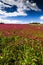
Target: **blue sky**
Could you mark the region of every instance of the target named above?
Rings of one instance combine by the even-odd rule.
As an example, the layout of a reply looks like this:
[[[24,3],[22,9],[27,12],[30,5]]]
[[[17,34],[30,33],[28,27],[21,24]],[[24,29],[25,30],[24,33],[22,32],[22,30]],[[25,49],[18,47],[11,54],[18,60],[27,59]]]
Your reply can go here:
[[[1,22],[5,23],[10,24],[8,23],[13,24],[11,23],[16,24],[26,24],[30,23],[35,22],[43,23],[43,0],[0,0],[0,24]]]

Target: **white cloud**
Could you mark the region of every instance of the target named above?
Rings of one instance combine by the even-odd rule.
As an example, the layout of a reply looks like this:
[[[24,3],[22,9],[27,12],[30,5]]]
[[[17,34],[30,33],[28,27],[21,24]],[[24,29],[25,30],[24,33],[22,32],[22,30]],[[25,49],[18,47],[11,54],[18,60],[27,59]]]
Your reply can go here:
[[[43,20],[43,16],[40,16],[40,20]]]
[[[40,24],[43,24],[43,21],[41,21]]]
[[[11,7],[9,5],[5,5],[5,4],[0,2],[0,9],[4,7]]]
[[[11,5],[14,5],[15,1],[13,0],[2,0],[3,2]]]
[[[0,18],[0,23],[10,24],[8,23],[12,24],[19,23],[21,22],[17,20],[9,20],[5,19],[7,20],[1,19]]]
[[[43,16],[40,16],[40,23],[43,24]]]
[[[13,12],[13,13],[7,13],[7,12],[4,12],[0,10],[0,13],[1,15],[0,15],[0,23],[2,22],[2,23],[6,23],[6,24],[15,24],[16,23],[16,24],[22,24],[23,23],[23,21],[19,21],[19,20],[9,20],[5,18],[9,16],[10,17],[10,16],[20,16],[21,15],[21,16],[26,16],[27,14],[23,12]],[[24,22],[24,25],[26,22]],[[2,13],[2,14],[1,13]]]
[[[0,10],[0,15],[1,13],[0,17],[4,17],[4,18],[10,16],[8,17],[13,16],[26,16],[28,15],[24,12],[16,12],[16,11],[12,13],[8,13],[4,11]],[[1,16],[1,15],[2,15],[3,16]]]
[[[7,16],[5,17],[12,16],[27,16],[27,13],[23,11],[28,10],[32,10],[39,11],[41,10],[37,7],[36,3],[32,3],[28,1],[30,0],[24,0],[26,1],[22,0],[16,0],[18,1],[12,0],[1,0],[4,2],[4,3],[2,3],[0,1],[0,14],[4,15],[4,17]],[[1,8],[6,7],[10,7],[12,6],[8,6],[10,5],[16,5],[18,7],[17,10],[17,11],[10,13],[5,12],[7,11],[2,11]],[[5,5],[7,4],[3,4],[6,3],[9,5]]]
[[[10,20],[4,19],[0,19],[0,23],[10,24],[27,24],[29,22],[25,22],[23,23],[23,21],[17,20]]]
[[[31,9],[37,11],[41,11],[41,9],[39,9],[37,5],[35,4],[37,3],[32,3],[31,5]]]
[[[12,20],[3,20],[7,18],[5,17],[18,16],[27,16],[27,12],[26,14],[25,10],[32,10],[37,11],[41,11],[36,4],[37,3],[32,3],[28,1],[30,0],[16,0],[18,1],[14,0],[0,0],[3,1],[3,2],[4,3],[0,2],[0,15],[1,13],[0,17],[0,21],[4,21],[4,23],[8,23],[6,22],[10,23],[8,22],[15,23],[19,23],[17,22],[21,23],[20,22],[22,23],[22,21],[14,20],[10,21]],[[9,12],[9,13],[5,11],[3,11],[1,10],[5,7],[9,7],[10,8],[14,5],[18,6],[17,7],[17,11],[11,12],[13,13]],[[10,4],[12,6],[9,6]],[[7,5],[8,3],[9,5]],[[25,21],[24,23],[26,23]],[[6,4],[5,5],[5,3],[6,3]],[[27,21],[27,23],[28,23],[28,22]]]
[[[0,10],[0,14],[3,15],[7,12]]]
[[[23,12],[14,12],[12,13],[6,13],[3,15],[8,16],[26,16],[27,14]]]
[[[31,10],[31,9],[36,11],[40,11],[40,10],[36,4],[37,3],[32,3],[28,1],[30,0],[16,0],[18,1],[14,0],[2,0],[3,2],[8,4],[11,5],[15,5],[19,8],[18,9],[23,11],[24,10]],[[6,8],[8,6],[7,4]],[[5,3],[4,5],[6,5]],[[2,5],[1,4],[1,6],[2,6]],[[4,6],[3,5],[3,7],[4,7]]]

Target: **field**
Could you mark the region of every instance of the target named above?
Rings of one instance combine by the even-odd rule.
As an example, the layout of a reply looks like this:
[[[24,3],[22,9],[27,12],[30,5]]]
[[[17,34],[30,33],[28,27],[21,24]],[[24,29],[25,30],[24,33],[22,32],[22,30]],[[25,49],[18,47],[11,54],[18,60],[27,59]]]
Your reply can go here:
[[[0,24],[0,65],[43,65],[43,24]]]

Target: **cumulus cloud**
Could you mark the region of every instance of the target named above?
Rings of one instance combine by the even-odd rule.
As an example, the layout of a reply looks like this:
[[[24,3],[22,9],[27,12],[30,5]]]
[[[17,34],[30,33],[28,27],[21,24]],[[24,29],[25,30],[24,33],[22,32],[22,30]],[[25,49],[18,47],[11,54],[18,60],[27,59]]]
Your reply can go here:
[[[18,12],[8,13],[0,10],[0,15],[1,13],[0,18],[0,23],[12,24],[22,24],[23,22],[24,21],[14,20],[10,20],[6,19],[6,17],[10,16],[8,17],[13,16],[26,16],[27,14],[23,12],[19,12],[18,14]],[[25,21],[24,24],[26,23]]]
[[[8,23],[12,24],[16,23],[20,23],[22,21],[14,20],[10,20],[4,19],[0,19],[0,23],[3,23],[8,24]]]
[[[36,4],[37,3],[32,2],[34,3],[29,2],[29,0],[0,0],[0,20],[2,20],[3,21],[3,18],[14,16],[27,16],[27,12],[26,14],[25,10],[32,10],[37,11],[41,11]],[[13,6],[15,6],[13,5],[17,6],[17,11],[11,12],[6,12],[6,10],[3,11],[2,8],[3,10],[6,6],[7,9],[7,7],[11,8]],[[4,20],[5,21],[9,23],[10,22],[12,22],[9,20]],[[15,21],[17,23],[19,21]],[[13,20],[12,23],[13,22],[14,22]]]
[[[28,1],[30,0],[1,0],[0,3],[0,9],[5,7],[9,7],[9,8],[15,5],[17,6],[17,12],[19,13],[20,12],[24,12],[26,10],[31,10],[40,11],[40,10],[36,4],[37,3],[32,3]],[[12,6],[9,6],[10,5]],[[5,13],[6,13],[6,12],[5,11]]]
[[[23,12],[14,12],[12,13],[6,13],[3,15],[8,16],[26,16],[27,14]]]
[[[26,16],[28,15],[24,12],[16,12],[16,11],[12,13],[8,13],[4,11],[0,10],[0,14],[3,16],[0,16],[1,17],[5,17],[3,18],[10,16],[8,17],[13,16]]]
[[[40,16],[40,23],[43,24],[43,16]]]
[[[3,14],[5,16],[26,16],[28,14],[24,11],[27,10],[31,10],[40,11],[40,10],[36,4],[37,3],[32,3],[28,1],[30,0],[1,0],[0,3],[0,14]],[[17,11],[15,13],[15,11],[11,13],[7,13],[6,11],[2,11],[2,9],[5,7],[9,7],[10,8],[14,5],[18,6],[17,7]],[[9,6],[10,4],[12,6]],[[8,3],[9,5],[7,5]],[[5,5],[5,3],[6,3],[6,4]]]
[[[16,5],[18,8],[19,9],[23,10],[21,11],[25,10],[29,10],[27,9],[31,10],[31,9],[36,11],[40,11],[40,10],[36,4],[37,3],[32,3],[28,1],[30,0],[2,0],[3,3],[7,3],[6,4],[4,4],[7,8],[8,5],[5,5],[8,4],[14,6],[12,5]],[[1,4],[2,7],[3,4]]]
[[[11,24],[28,24],[28,22],[27,21],[23,23],[23,21],[17,20],[12,20],[4,19],[0,19],[0,23]]]
[[[5,3],[0,2],[0,9],[2,9],[4,7],[11,7],[11,6],[3,4]]]
[[[40,19],[43,20],[43,16],[40,16]]]

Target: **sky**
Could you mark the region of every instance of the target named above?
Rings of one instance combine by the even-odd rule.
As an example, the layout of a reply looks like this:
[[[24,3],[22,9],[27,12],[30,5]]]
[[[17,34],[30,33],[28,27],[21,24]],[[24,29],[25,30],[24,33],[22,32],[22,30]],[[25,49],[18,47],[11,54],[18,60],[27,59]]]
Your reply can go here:
[[[34,22],[41,23],[43,24],[43,0],[0,0],[0,23],[11,24],[26,24]]]

